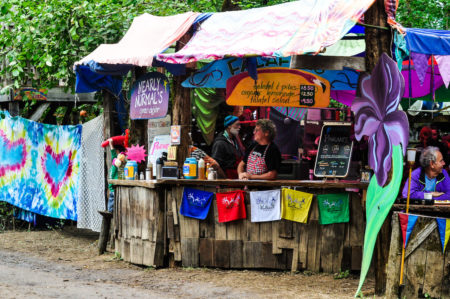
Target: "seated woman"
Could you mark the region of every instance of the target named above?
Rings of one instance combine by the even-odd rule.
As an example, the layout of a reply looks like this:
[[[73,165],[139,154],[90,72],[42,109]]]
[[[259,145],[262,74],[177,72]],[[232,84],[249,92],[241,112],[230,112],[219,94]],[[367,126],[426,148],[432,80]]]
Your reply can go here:
[[[431,193],[433,198],[438,201],[441,200],[450,200],[450,178],[447,172],[443,169],[445,164],[442,154],[437,147],[427,146],[422,152],[420,158],[420,167],[413,171],[411,177],[411,183],[410,198],[417,199],[424,199],[424,193]],[[407,180],[403,189],[402,196],[406,199],[408,190],[408,180]]]
[[[272,180],[277,178],[278,171],[281,164],[281,153],[277,146],[273,143],[276,133],[275,126],[271,120],[265,119],[261,119],[256,122],[256,125],[254,131],[254,139],[255,143],[251,146],[245,155],[244,160],[239,163],[238,170],[239,179],[245,180],[252,179]]]

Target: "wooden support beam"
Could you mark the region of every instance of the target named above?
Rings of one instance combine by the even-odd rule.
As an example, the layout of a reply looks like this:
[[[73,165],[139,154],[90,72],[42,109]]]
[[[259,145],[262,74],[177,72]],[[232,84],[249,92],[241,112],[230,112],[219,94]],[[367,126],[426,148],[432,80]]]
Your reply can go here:
[[[366,70],[365,61],[364,57],[352,57],[330,56],[322,56],[300,55],[292,55],[291,58],[290,69],[312,69],[341,70],[345,67],[347,67],[359,70],[364,71]]]
[[[39,106],[32,115],[31,114],[30,120],[38,122],[37,121],[41,118],[43,114],[47,109],[50,105],[50,103],[46,102],[43,103],[39,105]]]

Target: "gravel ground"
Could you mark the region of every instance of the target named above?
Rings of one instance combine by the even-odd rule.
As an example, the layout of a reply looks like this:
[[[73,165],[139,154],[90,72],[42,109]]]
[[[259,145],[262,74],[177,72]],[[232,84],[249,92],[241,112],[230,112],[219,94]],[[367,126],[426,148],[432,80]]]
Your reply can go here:
[[[288,272],[210,269],[206,268],[187,268],[157,269],[135,266],[119,260],[111,253],[97,256],[97,244],[98,234],[88,231],[67,227],[62,230],[40,231],[5,232],[0,234],[0,298],[69,298],[208,298],[212,297],[221,298],[352,298],[357,287],[359,277],[352,275],[343,279],[334,279],[333,275],[326,274],[302,273],[292,274]],[[373,279],[368,279],[363,290],[364,294],[373,298]]]

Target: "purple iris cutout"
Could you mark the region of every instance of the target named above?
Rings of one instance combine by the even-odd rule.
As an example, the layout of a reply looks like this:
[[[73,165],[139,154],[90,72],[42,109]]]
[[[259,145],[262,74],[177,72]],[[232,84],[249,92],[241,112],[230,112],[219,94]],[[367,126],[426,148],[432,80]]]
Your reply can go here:
[[[379,186],[385,186],[392,163],[392,154],[393,146],[401,144],[405,155],[409,136],[409,125],[406,113],[397,109],[404,91],[404,79],[396,64],[387,54],[383,53],[380,59],[370,75],[366,74],[361,78],[360,91],[360,96],[353,101],[351,109],[355,115],[355,134],[358,141],[365,135],[369,137],[369,165],[374,171]]]

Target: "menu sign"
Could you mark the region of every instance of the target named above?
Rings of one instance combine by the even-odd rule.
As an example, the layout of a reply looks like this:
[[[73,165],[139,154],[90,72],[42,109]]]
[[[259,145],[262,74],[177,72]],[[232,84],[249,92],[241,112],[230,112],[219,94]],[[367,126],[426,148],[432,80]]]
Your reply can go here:
[[[300,105],[310,106],[314,106],[315,102],[315,87],[310,85],[300,85]]]
[[[265,68],[257,70],[258,76],[256,81],[246,72],[236,75],[227,80],[226,93],[226,101],[228,105],[247,106],[273,106],[296,107],[328,107],[330,100],[330,83],[325,79],[315,74],[299,70],[279,67],[281,68]]]
[[[340,125],[324,125],[322,129],[318,152],[317,153],[314,171],[314,175],[318,177],[345,177],[347,176],[351,158],[353,143],[350,137],[351,133],[351,125]]]
[[[169,94],[169,82],[167,78],[164,74],[157,72],[151,72],[142,76],[133,84],[131,92],[130,115],[130,119],[146,119],[161,118],[166,116],[168,110]]]

